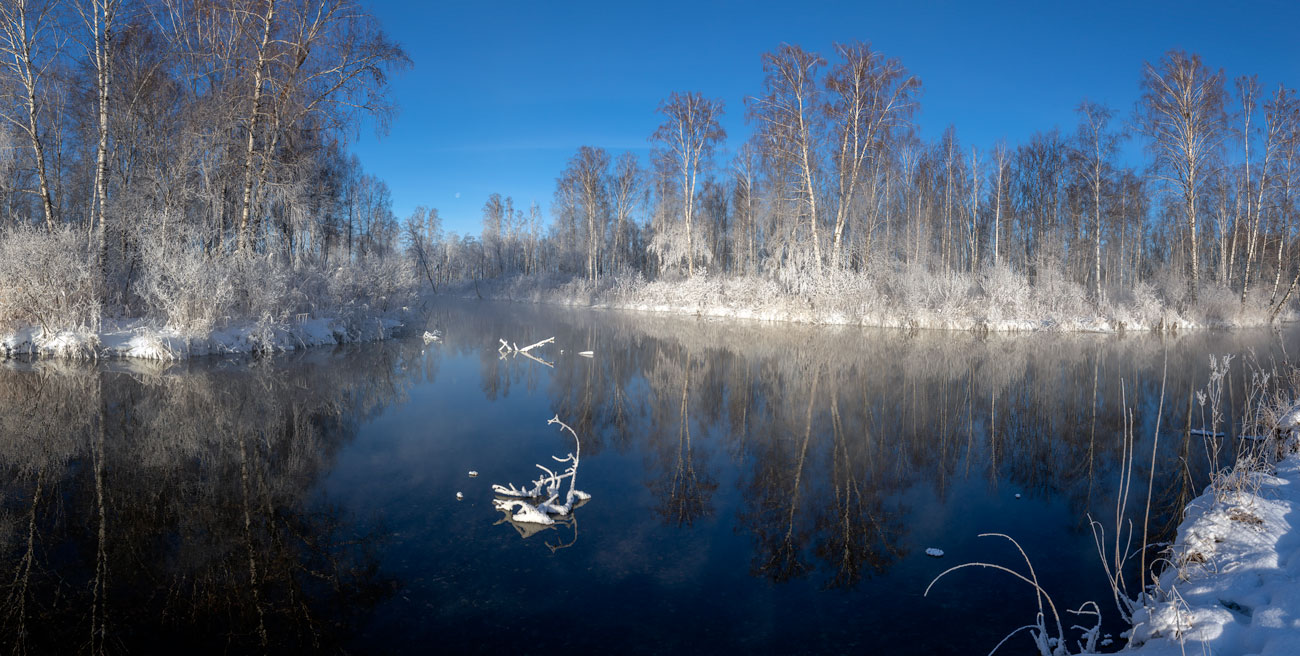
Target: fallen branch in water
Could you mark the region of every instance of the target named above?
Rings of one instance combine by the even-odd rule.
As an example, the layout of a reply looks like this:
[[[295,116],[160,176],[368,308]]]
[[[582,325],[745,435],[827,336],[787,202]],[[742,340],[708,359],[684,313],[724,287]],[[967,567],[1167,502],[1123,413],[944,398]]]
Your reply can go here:
[[[548,367],[553,367],[553,364],[528,352],[543,345],[555,342],[553,336],[522,348],[520,348],[515,344],[499,338],[500,345],[498,349],[499,354],[499,358],[504,360],[507,356],[520,355],[524,356]]]
[[[559,424],[562,432],[567,430],[575,440],[576,450],[563,458],[551,456],[558,463],[571,463],[564,471],[557,473],[540,464],[535,465],[545,474],[534,481],[531,488],[516,488],[513,484],[492,486],[494,492],[505,499],[494,499],[495,508],[509,514],[514,521],[547,525],[555,523],[550,515],[568,516],[576,503],[590,499],[590,495],[575,488],[576,473],[580,458],[581,447],[579,438],[574,430],[559,419],[557,414],[547,424]],[[558,503],[559,492],[562,482],[567,479],[570,485],[563,503]],[[539,504],[534,502],[544,498]]]

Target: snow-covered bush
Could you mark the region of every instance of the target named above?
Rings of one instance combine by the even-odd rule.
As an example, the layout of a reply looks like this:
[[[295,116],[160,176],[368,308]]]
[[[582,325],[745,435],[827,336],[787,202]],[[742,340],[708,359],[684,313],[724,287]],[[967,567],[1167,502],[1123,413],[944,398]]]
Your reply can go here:
[[[594,302],[596,290],[596,284],[584,277],[575,277],[560,288],[560,299],[566,304],[589,305]]]
[[[17,228],[0,237],[0,330],[15,330],[27,326],[40,327],[46,334],[68,329],[98,326],[101,310],[98,291],[101,279],[94,255],[87,246],[87,235],[66,227],[52,232],[35,228]]]
[[[410,304],[418,284],[411,262],[407,259],[394,257],[366,257],[345,265],[336,267],[329,279],[329,287],[333,303],[338,306],[361,303],[380,311],[392,311]]]
[[[307,311],[307,297],[296,288],[301,276],[277,255],[251,253],[226,256],[238,289],[240,300],[236,308],[237,316],[249,318],[260,318],[269,315],[278,320],[286,320],[295,314]]]
[[[1268,323],[1268,313],[1270,306],[1269,302],[1271,291],[1262,286],[1248,291],[1245,303],[1239,305],[1236,316],[1236,320],[1239,325],[1263,325]],[[1283,321],[1294,320],[1294,316],[1288,319],[1290,312],[1284,307],[1278,318]]]
[[[832,321],[838,323],[860,321],[865,317],[879,315],[885,308],[887,300],[872,278],[850,271],[827,271],[811,289],[808,299],[816,321]],[[755,295],[768,305],[779,305],[771,294],[776,289],[763,289]]]
[[[1127,306],[1131,315],[1136,323],[1148,326],[1152,326],[1158,323],[1161,319],[1164,311],[1164,307],[1153,284],[1145,282],[1140,282],[1132,288],[1131,299]]]
[[[1163,299],[1166,306],[1180,310],[1187,307],[1190,294],[1187,277],[1180,272],[1176,267],[1171,266],[1158,269],[1152,277],[1152,283],[1159,297]]]
[[[1027,279],[1004,264],[988,268],[979,278],[979,285],[987,301],[989,318],[1022,318],[1030,308],[1033,291]]]
[[[963,273],[933,273],[924,266],[908,266],[898,271],[891,286],[894,292],[895,306],[906,311],[927,311],[950,316],[959,315],[972,305],[974,285],[970,275]]]
[[[301,315],[339,319],[354,336],[374,330],[368,323],[376,314],[390,312],[413,303],[417,282],[409,260],[396,257],[369,257],[339,265],[325,266],[311,259],[293,263],[279,253],[244,253],[212,254],[200,248],[164,244],[156,240],[143,252],[136,292],[143,299],[146,316],[162,319],[169,328],[197,336],[208,334],[231,321],[254,321],[257,328],[250,338],[254,344],[281,344],[285,328]]]
[[[223,258],[213,258],[199,249],[163,248],[161,244],[156,244],[142,254],[142,270],[135,290],[144,302],[148,314],[164,320],[169,327],[199,335],[211,331],[222,318],[237,313],[238,283],[235,273]]]
[[[625,301],[633,299],[637,291],[645,286],[646,282],[644,276],[638,271],[623,270],[616,274],[613,278],[608,294],[612,300]]]
[[[1039,270],[1035,287],[1039,306],[1048,318],[1059,319],[1088,316],[1093,313],[1087,292],[1083,287],[1069,279],[1051,267],[1044,267]]]
[[[1196,309],[1200,319],[1207,323],[1220,324],[1229,324],[1234,323],[1241,309],[1240,297],[1235,293],[1224,287],[1217,285],[1211,285],[1203,288],[1198,295]]]

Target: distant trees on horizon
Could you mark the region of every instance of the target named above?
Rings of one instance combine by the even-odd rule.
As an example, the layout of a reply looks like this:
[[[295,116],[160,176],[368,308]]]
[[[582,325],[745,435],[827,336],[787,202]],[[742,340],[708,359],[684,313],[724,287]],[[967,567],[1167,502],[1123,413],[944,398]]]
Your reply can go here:
[[[918,108],[922,82],[900,63],[859,42],[835,45],[832,60],[787,43],[763,55],[764,86],[744,104],[753,135],[724,160],[717,155],[727,138],[718,121],[724,103],[697,92],[671,94],[659,107],[663,122],[650,137],[653,153],[645,170],[630,152],[615,158],[603,148],[583,145],[557,179],[549,229],[488,229],[499,223],[489,201],[481,240],[463,239],[451,249],[525,249],[534,254],[525,268],[506,258],[465,258],[466,269],[447,269],[445,279],[543,273],[573,274],[594,281],[623,271],[651,277],[711,274],[768,276],[795,285],[795,280],[848,273],[868,275],[882,267],[974,274],[1001,266],[1037,284],[1061,279],[1077,286],[1095,303],[1124,300],[1140,285],[1158,287],[1172,305],[1194,304],[1205,285],[1234,290],[1244,304],[1254,291],[1276,313],[1300,283],[1294,189],[1300,169],[1300,103],[1286,86],[1264,95],[1254,75],[1229,80],[1195,55],[1173,49],[1138,74],[1141,93],[1128,121],[1118,109],[1084,99],[1077,107],[1077,125],[1034,134],[1024,144],[963,145],[952,125],[934,140],[924,140],[911,120]],[[1140,138],[1150,159],[1145,169],[1119,164],[1119,146],[1128,138]],[[507,219],[499,225],[522,226],[527,222]]]

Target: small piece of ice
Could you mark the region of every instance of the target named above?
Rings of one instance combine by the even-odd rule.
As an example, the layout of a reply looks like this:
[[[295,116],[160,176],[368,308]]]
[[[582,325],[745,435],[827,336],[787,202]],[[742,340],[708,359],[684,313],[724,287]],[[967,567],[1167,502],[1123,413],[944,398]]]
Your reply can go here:
[[[1020,499],[1021,498],[1021,494],[1020,493],[1016,493],[1015,496],[1016,499]]]
[[[934,548],[927,548],[925,551],[926,555],[937,558],[944,556],[944,551],[940,549]]]
[[[591,358],[595,356],[593,351],[582,351],[577,354],[583,357]]]
[[[456,498],[461,501],[464,497],[463,493],[458,491],[456,494]]]
[[[470,470],[468,473],[469,478],[470,477],[476,477],[478,476],[478,472],[474,470]]]

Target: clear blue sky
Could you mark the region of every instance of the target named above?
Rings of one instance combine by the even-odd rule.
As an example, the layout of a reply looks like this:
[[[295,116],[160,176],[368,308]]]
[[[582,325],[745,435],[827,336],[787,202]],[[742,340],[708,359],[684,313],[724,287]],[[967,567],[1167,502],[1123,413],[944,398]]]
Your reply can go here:
[[[1125,120],[1131,115],[1141,65],[1173,47],[1192,51],[1229,76],[1257,73],[1263,87],[1300,84],[1300,2],[1279,0],[1248,2],[1058,2],[1050,0],[1031,2],[646,2],[459,2],[372,0],[369,5],[391,37],[405,47],[414,65],[394,78],[391,91],[401,110],[386,136],[376,138],[372,127],[361,128],[353,147],[366,169],[388,182],[399,219],[420,203],[440,209],[446,230],[478,234],[482,205],[491,192],[513,196],[518,208],[538,200],[548,215],[555,179],[579,145],[648,154],[647,138],[658,125],[657,104],[673,90],[694,91],[725,100],[729,152],[745,140],[744,97],[761,92],[761,54],[787,41],[830,57],[832,42],[858,39],[903,62],[925,85],[918,120],[924,138],[933,139],[952,123],[962,143],[986,148],[1004,137],[1014,146],[1036,131],[1075,128],[1074,108],[1084,97],[1112,105]]]

